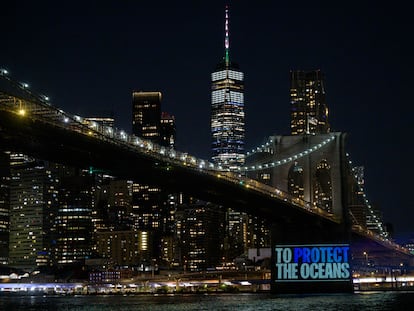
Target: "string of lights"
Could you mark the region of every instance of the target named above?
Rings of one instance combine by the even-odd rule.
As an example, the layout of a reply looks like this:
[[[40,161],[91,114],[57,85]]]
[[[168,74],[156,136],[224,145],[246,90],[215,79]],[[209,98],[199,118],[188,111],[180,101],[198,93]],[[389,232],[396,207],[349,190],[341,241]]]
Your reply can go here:
[[[239,170],[244,171],[255,171],[287,164],[301,158],[313,153],[313,152],[317,151],[329,143],[335,140],[335,136],[331,136],[323,141],[309,148],[279,160],[256,165],[240,167]],[[272,143],[271,139],[270,141],[252,150],[252,152],[248,152],[247,155],[252,155],[259,152],[262,152],[269,147]]]

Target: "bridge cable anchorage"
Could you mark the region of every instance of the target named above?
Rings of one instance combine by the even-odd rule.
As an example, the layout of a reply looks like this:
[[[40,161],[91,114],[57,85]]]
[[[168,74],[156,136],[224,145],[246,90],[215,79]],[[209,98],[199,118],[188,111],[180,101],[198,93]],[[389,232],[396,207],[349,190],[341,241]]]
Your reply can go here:
[[[289,163],[313,153],[313,152],[317,151],[329,143],[335,140],[335,136],[331,134],[331,136],[319,143],[317,143],[310,148],[276,161],[259,164],[248,166],[241,167],[239,170],[244,172],[262,170],[268,168],[275,167]],[[270,141],[264,144],[259,147],[253,149],[252,152],[247,152],[247,156],[260,152],[268,148],[272,143],[271,139]]]

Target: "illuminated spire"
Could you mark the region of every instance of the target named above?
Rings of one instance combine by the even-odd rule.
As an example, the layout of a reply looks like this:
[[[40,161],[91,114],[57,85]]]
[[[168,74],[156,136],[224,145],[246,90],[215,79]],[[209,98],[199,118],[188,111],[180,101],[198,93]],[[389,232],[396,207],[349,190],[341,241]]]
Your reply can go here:
[[[229,5],[226,5],[225,10],[225,62],[226,66],[229,66],[230,61],[229,58],[229,16],[228,11],[229,13],[228,6]]]

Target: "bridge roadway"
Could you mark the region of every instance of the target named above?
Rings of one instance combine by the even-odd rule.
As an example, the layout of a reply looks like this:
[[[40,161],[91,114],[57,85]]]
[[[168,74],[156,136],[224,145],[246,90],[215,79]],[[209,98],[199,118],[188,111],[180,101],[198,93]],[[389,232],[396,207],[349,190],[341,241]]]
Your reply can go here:
[[[308,225],[316,241],[329,241],[332,236],[341,236],[341,240],[346,240],[347,215],[340,220],[320,209],[311,208],[309,203],[291,196],[279,190],[242,176],[238,173],[225,171],[209,162],[175,150],[164,148],[112,128],[103,127],[79,117],[68,114],[48,103],[43,96],[19,89],[13,81],[9,81],[7,90],[0,83],[0,144],[4,150],[26,153],[42,159],[78,167],[93,167],[105,170],[110,175],[149,184],[153,184],[173,192],[183,192],[203,200],[261,217],[272,224],[281,225],[289,230],[284,235],[293,234]],[[352,229],[352,239],[360,241],[369,240],[384,249],[391,250],[407,255],[407,251],[354,225]]]

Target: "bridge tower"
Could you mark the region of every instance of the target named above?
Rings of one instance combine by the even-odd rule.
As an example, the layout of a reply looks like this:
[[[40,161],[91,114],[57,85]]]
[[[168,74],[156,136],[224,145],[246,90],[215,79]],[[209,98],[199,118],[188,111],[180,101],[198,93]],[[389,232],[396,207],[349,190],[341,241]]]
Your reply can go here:
[[[344,216],[344,201],[346,197],[344,190],[346,183],[344,168],[345,155],[344,146],[345,134],[338,132],[333,133],[314,135],[271,136],[268,143],[264,144],[259,150],[255,150],[247,156],[246,163],[248,177],[262,182],[307,202],[310,208],[317,208],[334,215],[338,220],[342,220]]]
[[[351,228],[348,209],[348,177],[349,173],[344,148],[346,134],[338,132],[325,134],[282,136],[271,136],[268,142],[250,153],[246,159],[246,168],[248,177],[255,179],[274,187],[305,204],[310,211],[315,211],[331,218],[332,222],[322,218],[311,221],[281,213],[279,217],[274,218],[271,227],[272,234],[273,266],[273,274],[272,287],[275,292],[348,292],[352,290],[351,271],[349,265],[350,255],[349,246],[351,235]],[[322,254],[326,250],[333,251],[337,252],[336,263],[331,256],[328,261],[327,254]],[[307,273],[309,267],[318,267],[311,278]],[[309,252],[314,252],[315,256],[325,256],[324,261],[319,257],[308,257]],[[335,275],[329,271],[336,269]]]

